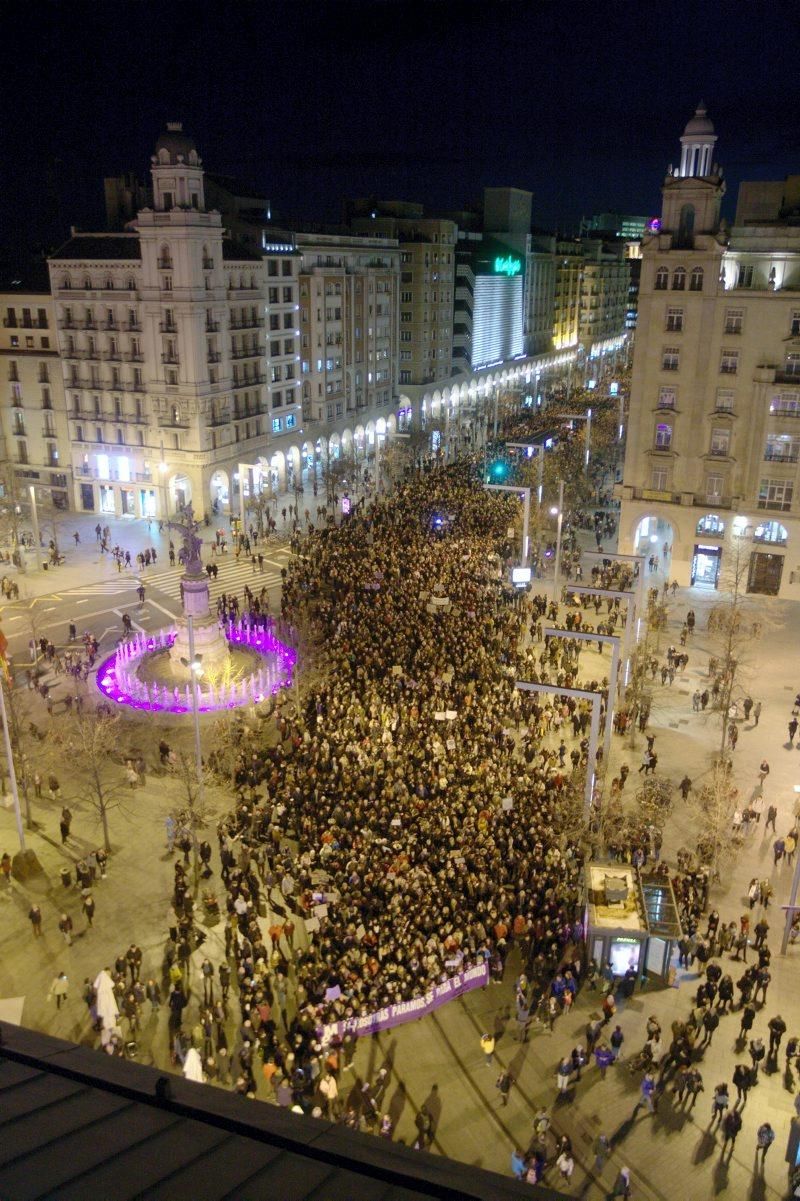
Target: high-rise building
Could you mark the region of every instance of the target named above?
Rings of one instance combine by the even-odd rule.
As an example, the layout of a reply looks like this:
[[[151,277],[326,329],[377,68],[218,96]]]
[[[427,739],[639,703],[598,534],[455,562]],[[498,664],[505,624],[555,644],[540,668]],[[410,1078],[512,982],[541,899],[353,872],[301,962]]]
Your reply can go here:
[[[588,234],[598,233],[606,237],[617,237],[625,241],[641,239],[648,224],[649,219],[643,216],[637,216],[615,212],[604,212],[582,220],[581,225],[581,234]]]
[[[738,562],[746,567],[745,583],[749,591],[798,595],[800,535],[797,500],[800,402],[800,180],[742,184],[735,223],[729,231],[719,213],[726,185],[715,159],[716,134],[705,108],[701,104],[682,135],[680,164],[663,181],[663,214],[643,239],[639,308],[622,497],[621,532],[623,548],[661,555],[669,548],[666,571],[681,583],[713,588],[726,579],[725,568]]]

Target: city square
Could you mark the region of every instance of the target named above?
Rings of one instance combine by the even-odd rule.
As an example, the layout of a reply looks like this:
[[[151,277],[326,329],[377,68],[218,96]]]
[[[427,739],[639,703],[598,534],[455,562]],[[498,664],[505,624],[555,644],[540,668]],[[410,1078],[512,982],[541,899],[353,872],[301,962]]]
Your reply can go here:
[[[52,218],[43,253],[9,253],[1,242],[0,693],[4,749],[0,762],[0,1190],[3,1197],[264,1197],[772,1199],[800,1196],[800,857],[800,686],[793,653],[800,631],[795,419],[800,407],[800,182],[786,148],[743,170],[723,115],[681,86],[635,187],[644,217],[600,210],[605,191],[581,181],[597,213],[564,232],[561,193],[498,185],[497,168],[450,181],[446,204],[422,179],[370,192],[355,170],[338,219],[280,214],[265,191],[228,174],[222,139],[172,117],[145,138],[149,162],[115,160],[103,177],[105,216],[87,229]]]

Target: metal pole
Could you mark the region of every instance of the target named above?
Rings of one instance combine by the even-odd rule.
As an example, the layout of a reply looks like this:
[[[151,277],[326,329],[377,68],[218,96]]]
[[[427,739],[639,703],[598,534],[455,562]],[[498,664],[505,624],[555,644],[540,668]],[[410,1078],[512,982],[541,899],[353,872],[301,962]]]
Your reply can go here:
[[[35,487],[30,484],[29,489],[31,504],[31,516],[34,534],[37,567],[41,569],[42,563],[41,556],[40,533],[39,529],[37,505],[35,491]]]
[[[527,567],[529,560],[529,532],[530,510],[530,489],[525,489],[523,504],[523,535],[522,558],[522,566]]]
[[[563,480],[559,480],[559,501],[558,508],[556,554],[554,578],[554,587],[553,600],[558,605],[561,557],[562,528],[563,522],[563,506],[564,484]]]
[[[192,698],[194,733],[196,768],[198,787],[198,802],[202,802],[203,786],[201,744],[199,718],[198,686],[195,665],[195,649],[193,623],[192,615],[187,614],[187,623],[192,689]]]
[[[21,851],[25,853],[26,847],[19,798],[16,774],[8,725],[5,697],[5,689],[1,680],[0,683],[0,712],[2,716],[3,735],[6,753],[18,835]]]
[[[495,386],[494,395],[494,414],[493,435],[495,440],[497,439],[498,427],[498,398],[497,389]]]
[[[538,476],[537,496],[538,502],[538,506],[541,507],[543,495],[543,486],[544,464],[545,450],[543,442],[539,449]]]
[[[585,796],[585,811],[588,818],[593,798],[596,773],[596,756],[599,734],[600,706],[601,698],[598,692],[592,702],[592,710],[587,768],[586,773]]]
[[[796,901],[800,884],[800,857],[798,857],[794,868],[789,904],[786,908],[786,919],[781,946],[781,954],[785,955],[788,948],[790,934],[793,920],[796,910]]]
[[[604,734],[603,755],[603,762],[606,770],[608,769],[613,721],[616,705],[616,697],[618,684],[620,655],[620,647],[619,640],[617,637],[612,643],[612,659],[606,713],[606,722]]]
[[[590,407],[587,412],[586,436],[585,445],[585,470],[588,470],[590,458],[591,434],[592,411]]]

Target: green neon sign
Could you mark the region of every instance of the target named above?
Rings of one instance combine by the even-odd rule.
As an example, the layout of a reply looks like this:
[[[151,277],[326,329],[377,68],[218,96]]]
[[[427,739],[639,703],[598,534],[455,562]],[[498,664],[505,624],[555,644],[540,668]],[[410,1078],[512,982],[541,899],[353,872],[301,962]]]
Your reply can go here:
[[[505,274],[510,277],[518,274],[521,270],[521,260],[513,257],[509,255],[505,257],[499,256],[494,259],[494,272],[497,274]]]

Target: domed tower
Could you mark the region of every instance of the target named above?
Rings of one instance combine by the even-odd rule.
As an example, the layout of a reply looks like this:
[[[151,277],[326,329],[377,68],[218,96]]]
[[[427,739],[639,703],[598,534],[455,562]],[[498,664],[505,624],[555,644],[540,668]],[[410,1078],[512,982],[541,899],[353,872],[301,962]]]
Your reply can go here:
[[[713,160],[714,149],[717,140],[713,124],[709,118],[703,101],[701,100],[693,116],[687,124],[680,140],[682,149],[680,167],[677,174],[682,177],[706,177],[716,173],[716,165]]]
[[[182,122],[169,122],[165,131],[159,137],[151,161],[154,207],[154,211],[169,211],[176,208],[204,211],[204,194],[202,161],[198,155],[194,141],[184,133]]]
[[[677,171],[670,167],[663,186],[662,232],[672,235],[672,248],[692,248],[698,235],[717,235],[720,229],[720,208],[725,189],[721,169],[713,158],[717,139],[705,106],[702,100],[681,135],[681,161]]]

